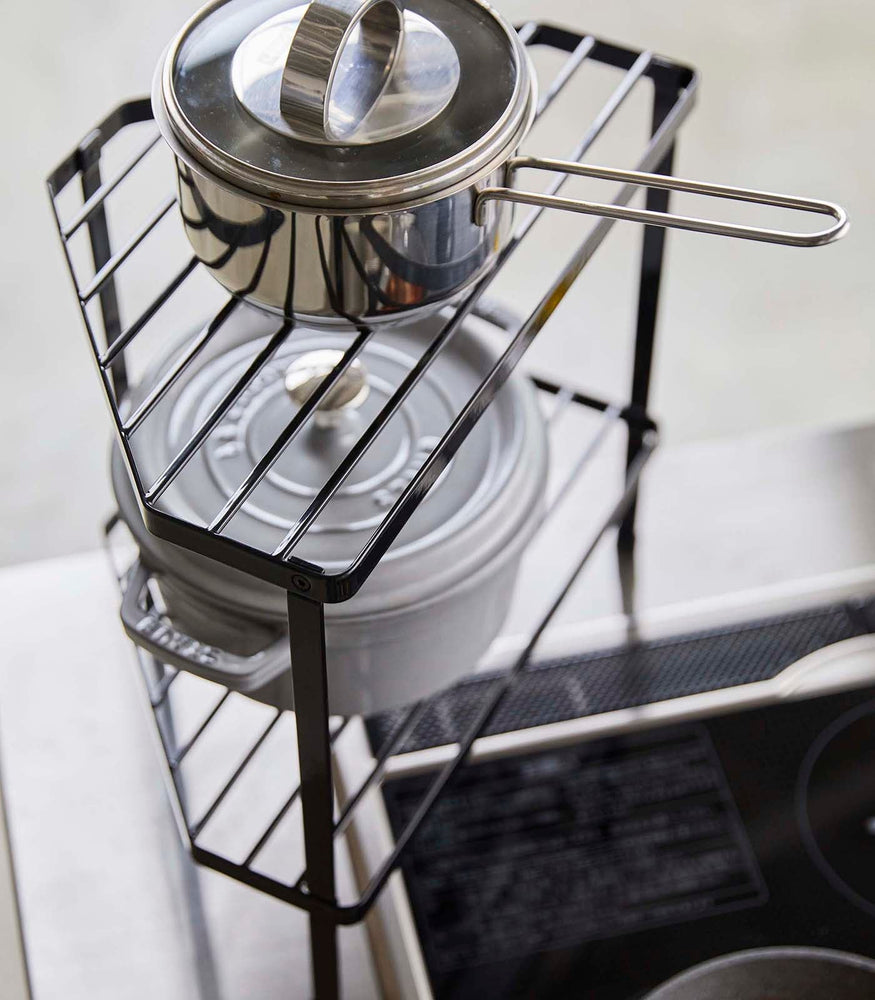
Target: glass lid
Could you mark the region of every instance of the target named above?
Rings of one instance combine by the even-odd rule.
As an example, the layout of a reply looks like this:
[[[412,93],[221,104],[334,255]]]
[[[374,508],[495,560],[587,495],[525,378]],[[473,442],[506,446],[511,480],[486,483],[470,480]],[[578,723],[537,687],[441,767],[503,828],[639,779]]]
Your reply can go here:
[[[480,0],[378,0],[315,0],[305,3],[283,0],[219,0],[195,15],[170,48],[156,83],[156,115],[168,140],[218,179],[268,199],[296,205],[363,210],[429,199],[446,188],[489,171],[513,151],[530,123],[533,106],[533,78],[525,51],[514,31]]]

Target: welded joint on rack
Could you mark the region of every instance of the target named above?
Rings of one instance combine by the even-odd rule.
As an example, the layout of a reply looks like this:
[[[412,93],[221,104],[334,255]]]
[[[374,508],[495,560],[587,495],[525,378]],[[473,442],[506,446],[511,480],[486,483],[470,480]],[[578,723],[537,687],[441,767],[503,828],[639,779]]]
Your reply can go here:
[[[630,430],[634,431],[640,434],[651,432],[658,432],[659,429],[657,424],[649,415],[644,408],[637,404],[630,403],[621,410],[620,415],[621,419],[626,423]]]
[[[160,683],[154,690],[150,690],[150,703],[153,710],[161,707],[167,699],[171,688],[174,682],[180,674],[181,670],[175,670],[164,677]]]
[[[253,381],[260,373],[287,338],[294,325],[293,320],[286,320],[268,340],[240,376],[215,405],[196,430],[178,452],[148,490],[146,496],[147,502],[155,502],[175,480],[188,463],[200,449],[204,442]]]
[[[160,140],[160,133],[156,133],[152,139],[130,159],[118,174],[111,180],[103,183],[99,189],[89,198],[85,202],[71,221],[62,231],[62,239],[69,240],[103,203],[106,199],[149,153]]]
[[[98,162],[104,145],[103,132],[101,127],[97,126],[89,131],[80,142],[75,152],[76,162],[76,172],[80,174],[84,173]]]
[[[100,357],[99,362],[100,366],[105,369],[111,365],[122,352],[126,349],[142,330],[183,284],[201,261],[193,255],[186,264],[165,288],[140,315],[136,321],[114,341]]]
[[[142,229],[135,234],[122,249],[115,255],[100,269],[86,289],[80,293],[80,301],[84,307],[96,294],[100,292],[117,270],[130,256],[143,241],[156,227],[175,205],[177,200],[176,195],[172,195],[165,200],[147,221]]]
[[[318,899],[325,904],[330,905],[329,901],[323,899],[317,895],[311,892],[308,883],[306,869],[291,886],[291,891],[304,893],[313,899]]]
[[[529,45],[539,30],[538,22],[530,21],[516,28],[517,34],[524,45]]]
[[[283,713],[283,709],[277,709],[273,717],[250,748],[211,804],[202,815],[200,819],[192,824],[189,831],[192,840],[196,839],[213,816],[232,788],[244,772],[260,748],[281,719]]]
[[[231,695],[231,691],[226,689],[223,694],[198,727],[195,732],[176,754],[167,760],[172,771],[176,770],[181,764]]]
[[[596,44],[595,37],[587,35],[583,38],[574,50],[570,57],[565,61],[538,104],[535,116],[535,121],[545,112],[559,95],[581,65],[591,53]],[[524,44],[528,44],[527,39],[523,38]]]
[[[203,331],[192,340],[177,360],[159,382],[149,393],[146,398],[121,426],[124,438],[133,434],[194,360],[216,334],[240,304],[240,299],[231,298],[205,327]],[[145,496],[147,503],[151,498]]]
[[[102,151],[105,144],[102,130],[99,126],[94,128],[83,138],[76,151],[76,172],[80,177],[99,164]]]
[[[300,796],[302,786],[298,784],[273,818],[266,829],[253,846],[241,864],[242,868],[249,869],[255,860],[264,848],[277,828],[292,806]],[[343,718],[331,735],[330,740],[331,746],[335,743],[348,724],[350,718]]]
[[[354,812],[360,802],[368,792],[381,778],[385,770],[387,762],[394,752],[415,729],[423,717],[429,705],[428,700],[422,700],[412,706],[406,711],[380,747],[371,770],[355,792],[345,804],[334,825],[334,836],[343,836],[351,821]]]

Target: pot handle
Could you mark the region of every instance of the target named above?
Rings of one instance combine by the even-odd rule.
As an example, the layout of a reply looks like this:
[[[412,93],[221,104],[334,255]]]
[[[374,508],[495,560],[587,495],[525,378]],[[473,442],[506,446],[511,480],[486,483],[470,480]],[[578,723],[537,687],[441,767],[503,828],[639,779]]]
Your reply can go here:
[[[240,656],[196,640],[174,626],[154,608],[147,607],[143,600],[151,573],[138,558],[128,572],[120,610],[121,619],[126,632],[135,644],[151,653],[162,662],[240,691],[256,690],[272,679],[279,666],[287,664],[289,653],[288,640],[283,637],[252,656]]]
[[[295,31],[283,72],[280,99],[280,110],[285,120],[297,136],[307,141],[341,145],[355,130],[382,93],[399,52],[403,35],[403,14],[397,0],[311,0]],[[358,25],[360,29],[360,46],[365,57],[356,63],[356,87],[347,89],[350,100],[341,111],[332,108],[332,121],[329,120],[329,108],[336,70],[349,37]]]
[[[483,225],[488,201],[504,201],[549,208],[667,228],[671,228],[798,247],[814,247],[834,242],[846,234],[849,224],[844,208],[830,202],[681,179],[665,175],[586,165],[575,162],[525,156],[510,158],[507,164],[508,178],[519,169],[536,169],[621,182],[627,185],[693,193],[732,201],[756,203],[832,217],[836,222],[827,228],[813,233],[803,233],[737,225],[655,211],[630,209],[616,204],[605,204],[517,190],[513,188],[484,188],[477,195],[474,210],[477,223]]]

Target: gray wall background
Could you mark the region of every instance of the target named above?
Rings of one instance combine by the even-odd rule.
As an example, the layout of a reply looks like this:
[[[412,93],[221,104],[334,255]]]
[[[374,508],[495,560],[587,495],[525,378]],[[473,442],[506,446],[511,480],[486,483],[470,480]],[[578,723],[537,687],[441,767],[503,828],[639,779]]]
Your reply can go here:
[[[496,5],[514,21],[541,17],[639,47],[649,47],[702,70],[701,100],[682,136],[677,170],[685,176],[828,197],[846,204],[854,224],[845,243],[819,251],[788,250],[682,234],[672,235],[656,368],[654,411],[662,420],[665,444],[762,430],[867,422],[875,412],[875,358],[870,270],[875,254],[871,166],[875,144],[870,100],[875,87],[875,9],[863,0],[772,0],[741,0],[731,5],[675,0],[542,0],[503,0]],[[145,93],[164,45],[195,6],[183,0],[101,3],[91,0],[46,0],[6,10],[6,42],[0,73],[5,142],[0,168],[5,237],[0,243],[0,324],[4,362],[0,368],[0,463],[2,519],[0,565],[95,547],[101,520],[112,509],[105,470],[109,427],[44,194],[43,177],[108,109],[124,98]],[[569,373],[582,386],[618,398],[625,390],[630,358],[635,253],[641,238],[635,227],[618,227],[532,352],[532,366]],[[574,247],[577,222],[563,217],[538,230],[536,246],[499,283],[505,299],[522,308]],[[533,149],[563,156],[617,77],[612,76],[572,95],[533,138]],[[638,102],[639,120],[593,151],[592,161],[631,166],[646,116],[646,94]],[[688,212],[707,205],[681,201],[675,206]]]

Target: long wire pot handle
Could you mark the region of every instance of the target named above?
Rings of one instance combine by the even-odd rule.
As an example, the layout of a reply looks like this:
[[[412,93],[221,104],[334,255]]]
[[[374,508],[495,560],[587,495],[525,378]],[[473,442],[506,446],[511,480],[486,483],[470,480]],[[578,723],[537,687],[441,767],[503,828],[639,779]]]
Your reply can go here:
[[[621,182],[627,185],[664,189],[703,195],[720,199],[761,204],[831,217],[836,221],[826,229],[812,233],[803,233],[746,226],[648,210],[639,210],[613,205],[523,191],[512,188],[484,188],[478,194],[475,206],[475,220],[482,225],[488,201],[506,201],[662,227],[799,247],[821,246],[836,241],[846,234],[849,223],[844,209],[830,202],[670,177],[665,175],[580,164],[576,162],[525,156],[511,158],[507,164],[508,176],[520,169],[536,169]]]

